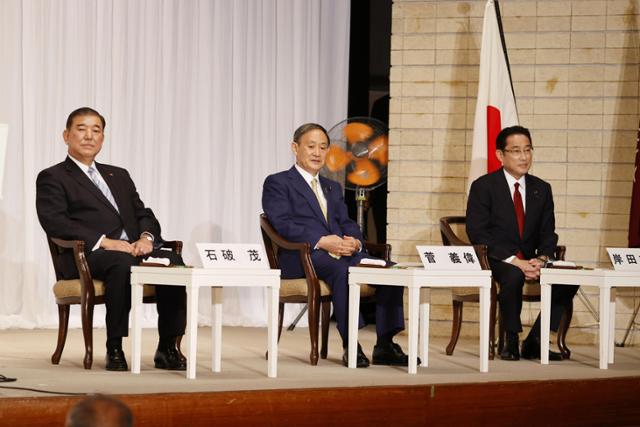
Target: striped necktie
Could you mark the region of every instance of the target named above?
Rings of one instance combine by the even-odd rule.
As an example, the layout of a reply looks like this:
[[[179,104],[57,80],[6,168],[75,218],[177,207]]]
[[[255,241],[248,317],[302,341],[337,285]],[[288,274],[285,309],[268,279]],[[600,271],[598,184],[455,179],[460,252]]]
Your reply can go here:
[[[319,193],[318,188],[318,182],[317,178],[313,178],[311,182],[312,189],[316,197],[325,220],[328,220],[327,211],[327,209],[325,205],[324,205]]]
[[[108,186],[104,180],[100,177],[96,169],[92,166],[88,168],[88,174],[91,180],[102,193],[119,214],[119,209],[111,192]],[[123,228],[120,238],[123,240],[128,240],[128,236]]]

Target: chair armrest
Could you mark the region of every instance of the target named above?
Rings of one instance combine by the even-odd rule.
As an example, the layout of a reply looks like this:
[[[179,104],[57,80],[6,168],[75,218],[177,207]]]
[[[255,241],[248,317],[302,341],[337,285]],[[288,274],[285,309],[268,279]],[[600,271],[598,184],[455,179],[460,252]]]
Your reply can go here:
[[[486,245],[482,244],[475,244],[477,245],[473,245],[474,248],[482,269],[485,270],[490,270],[490,266],[488,260],[488,249]]]
[[[461,239],[453,232],[452,228],[448,225],[444,219],[440,219],[440,229],[443,245],[448,246],[467,246],[471,243],[465,241]]]
[[[310,245],[305,242],[291,242],[281,237],[266,219],[265,216],[265,220],[261,222],[261,229],[275,245],[281,248],[289,250],[310,250]]]
[[[85,242],[80,240],[66,240],[58,238],[53,238],[53,237],[49,239],[58,246],[62,248],[69,249],[80,250],[84,251]]]
[[[305,275],[308,287],[308,299],[310,303],[313,299],[317,301],[320,297],[320,289],[319,280],[311,261],[311,247],[309,243],[305,242],[291,242],[281,237],[273,227],[264,213],[260,215],[260,221],[261,231],[265,245],[271,245],[271,248],[266,248],[271,268],[279,268],[277,257],[273,247],[276,246],[282,249],[298,251],[300,259]]]
[[[566,246],[562,245],[558,245],[556,248],[555,253],[555,259],[564,261],[565,260],[566,250]]]
[[[81,287],[81,300],[83,305],[87,303],[91,305],[94,305],[95,292],[93,280],[85,256],[85,242],[80,240],[64,240],[64,239],[49,237],[50,243],[57,247],[57,252],[63,252],[60,248],[74,251],[73,252],[74,261],[78,274]],[[54,248],[51,248],[53,253]]]
[[[374,256],[382,259],[386,261],[390,261],[391,255],[391,250],[392,248],[390,244],[386,244],[369,242],[365,242],[365,247],[368,253]]]

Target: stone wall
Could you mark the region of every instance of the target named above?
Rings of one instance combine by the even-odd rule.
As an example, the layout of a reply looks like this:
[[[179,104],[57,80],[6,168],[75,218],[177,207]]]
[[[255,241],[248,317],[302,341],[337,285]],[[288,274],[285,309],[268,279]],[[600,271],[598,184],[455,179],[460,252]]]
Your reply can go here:
[[[609,266],[605,247],[626,246],[636,140],[639,116],[640,0],[516,1],[502,0],[500,4],[521,126],[531,128],[535,151],[532,172],[553,185],[557,229],[561,244],[567,245],[567,259],[589,266]],[[416,244],[441,244],[437,220],[444,215],[464,215],[466,203],[466,181],[470,157],[477,88],[482,27],[485,1],[421,1],[395,0],[393,7],[391,56],[390,153],[388,215],[388,238],[396,258],[406,261],[417,261]],[[577,296],[570,340],[588,342],[597,339],[595,317]],[[449,335],[451,313],[450,292],[438,292],[433,298],[432,318],[434,334]],[[640,292],[619,292],[617,333],[620,340],[635,304],[640,302]],[[477,306],[472,304],[464,313],[471,322],[463,327],[463,334],[477,334]],[[537,316],[538,304],[525,304],[522,321],[529,323]],[[585,296],[597,310],[597,296],[585,287]]]

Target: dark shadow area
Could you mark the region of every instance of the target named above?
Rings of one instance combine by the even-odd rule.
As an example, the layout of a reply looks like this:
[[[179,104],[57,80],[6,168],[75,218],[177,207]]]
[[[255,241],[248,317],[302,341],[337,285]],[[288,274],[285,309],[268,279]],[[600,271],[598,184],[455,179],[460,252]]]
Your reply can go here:
[[[388,126],[389,112],[389,84],[392,0],[379,0],[373,1],[351,0],[351,7],[348,112],[349,117],[363,116],[376,118]],[[364,234],[367,240],[379,243],[386,243],[387,209],[387,185],[386,183],[370,192]],[[349,216],[355,220],[357,215],[356,210],[355,191],[346,190],[345,198],[349,211]]]

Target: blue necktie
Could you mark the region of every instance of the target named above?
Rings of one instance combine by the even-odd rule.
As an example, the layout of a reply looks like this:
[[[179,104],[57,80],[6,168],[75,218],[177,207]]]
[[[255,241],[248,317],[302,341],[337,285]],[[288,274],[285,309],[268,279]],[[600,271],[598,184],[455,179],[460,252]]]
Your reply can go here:
[[[119,213],[119,209],[111,192],[107,184],[101,179],[97,172],[95,168],[89,166],[88,170],[88,174],[92,181],[107,199],[110,203]],[[128,240],[128,237],[126,233],[123,228],[120,238],[124,240]]]

